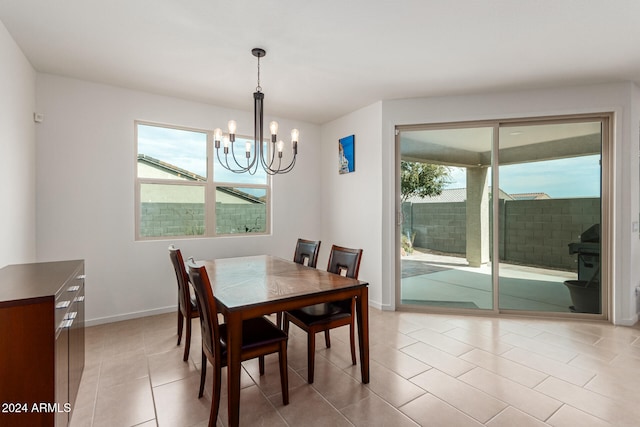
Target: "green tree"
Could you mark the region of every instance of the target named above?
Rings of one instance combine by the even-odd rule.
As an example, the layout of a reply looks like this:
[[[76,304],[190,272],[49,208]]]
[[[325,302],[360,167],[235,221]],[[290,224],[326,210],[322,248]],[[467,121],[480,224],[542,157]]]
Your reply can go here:
[[[404,202],[410,198],[415,196],[420,197],[436,196],[442,193],[444,185],[449,182],[450,174],[449,170],[446,166],[416,162],[401,161],[401,201]]]

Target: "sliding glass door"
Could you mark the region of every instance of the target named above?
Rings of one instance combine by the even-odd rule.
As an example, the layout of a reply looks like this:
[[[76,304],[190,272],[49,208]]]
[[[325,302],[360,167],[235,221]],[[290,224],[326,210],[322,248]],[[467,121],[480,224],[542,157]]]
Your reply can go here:
[[[402,204],[401,267],[402,273],[401,304],[470,309],[493,309],[494,304],[490,250],[491,231],[490,226],[491,205],[490,201],[491,159],[493,140],[493,129],[489,127],[459,127],[455,128],[416,130],[401,132],[400,196]]]
[[[399,127],[397,140],[399,157],[398,173],[399,225],[397,229],[399,266],[397,290],[397,305],[438,311],[449,310],[470,310],[530,312],[605,315],[606,287],[603,272],[603,235],[607,235],[602,193],[603,147],[607,155],[608,115],[537,120]]]

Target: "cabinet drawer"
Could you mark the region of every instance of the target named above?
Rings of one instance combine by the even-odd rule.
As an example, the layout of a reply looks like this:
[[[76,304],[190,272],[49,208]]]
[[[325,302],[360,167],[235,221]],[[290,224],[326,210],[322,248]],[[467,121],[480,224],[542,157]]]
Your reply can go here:
[[[55,324],[56,331],[66,328],[70,328],[78,315],[77,308],[77,302],[84,302],[84,282],[85,276],[81,268],[77,273],[64,284],[56,295],[55,308]]]

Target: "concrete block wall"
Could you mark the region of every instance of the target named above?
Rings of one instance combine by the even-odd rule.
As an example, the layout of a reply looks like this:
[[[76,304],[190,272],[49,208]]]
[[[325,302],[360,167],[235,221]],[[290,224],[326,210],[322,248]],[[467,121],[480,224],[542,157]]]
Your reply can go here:
[[[196,203],[141,203],[140,237],[145,237],[193,235],[200,235],[204,234],[205,227],[204,212],[204,205]]]
[[[531,265],[542,266],[573,271],[577,269],[576,255],[569,254],[568,243],[580,241],[580,234],[593,225],[600,222],[600,200],[596,198],[582,198],[578,199],[561,199],[510,201],[505,201],[504,248],[504,260]]]
[[[205,218],[204,205],[196,203],[142,203],[141,210],[140,233],[141,237],[197,235],[203,235],[205,230]],[[217,234],[256,232],[266,232],[266,209],[264,204],[225,204],[217,203],[216,208],[216,230]]]
[[[260,204],[228,204],[216,203],[216,230],[217,234],[228,234],[258,232],[266,232],[266,205]]]
[[[573,271],[577,270],[576,255],[569,254],[568,243],[579,241],[581,233],[593,225],[600,222],[600,198],[576,198],[575,199],[515,200],[500,201],[499,206],[501,226],[499,252],[501,260],[520,264]],[[459,203],[431,203],[403,204],[404,223],[403,234],[415,232],[414,246],[452,254],[464,254],[466,250],[466,202]]]
[[[410,216],[405,216],[405,220],[411,217],[412,229],[415,234],[414,247],[421,247],[454,254],[464,254],[466,250],[466,203],[461,202],[457,203],[433,203],[405,204]]]

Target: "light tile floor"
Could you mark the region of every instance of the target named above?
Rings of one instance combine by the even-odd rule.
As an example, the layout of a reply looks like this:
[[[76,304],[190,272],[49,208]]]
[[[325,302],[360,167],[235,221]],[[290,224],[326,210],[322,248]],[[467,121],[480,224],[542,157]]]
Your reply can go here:
[[[532,426],[640,426],[639,388],[640,382],[640,327],[619,327],[600,322],[545,320],[526,318],[496,318],[382,311],[370,309],[371,381],[367,386],[360,383],[359,366],[350,365],[347,328],[332,331],[332,349],[325,349],[321,336],[317,336],[316,379],[313,385],[306,384],[306,335],[292,325],[288,349],[290,405],[282,406],[276,355],[267,357],[266,375],[260,378],[256,360],[243,363],[241,399],[241,425],[250,426],[487,426],[491,427]],[[199,320],[194,318],[191,354],[188,363],[182,361],[183,345],[176,347],[176,316],[174,313],[86,328],[86,366],[71,424],[75,427],[96,426],[206,426],[211,396],[211,376],[207,382],[205,397],[197,399],[200,368]],[[227,426],[225,377],[223,372],[219,425]]]

